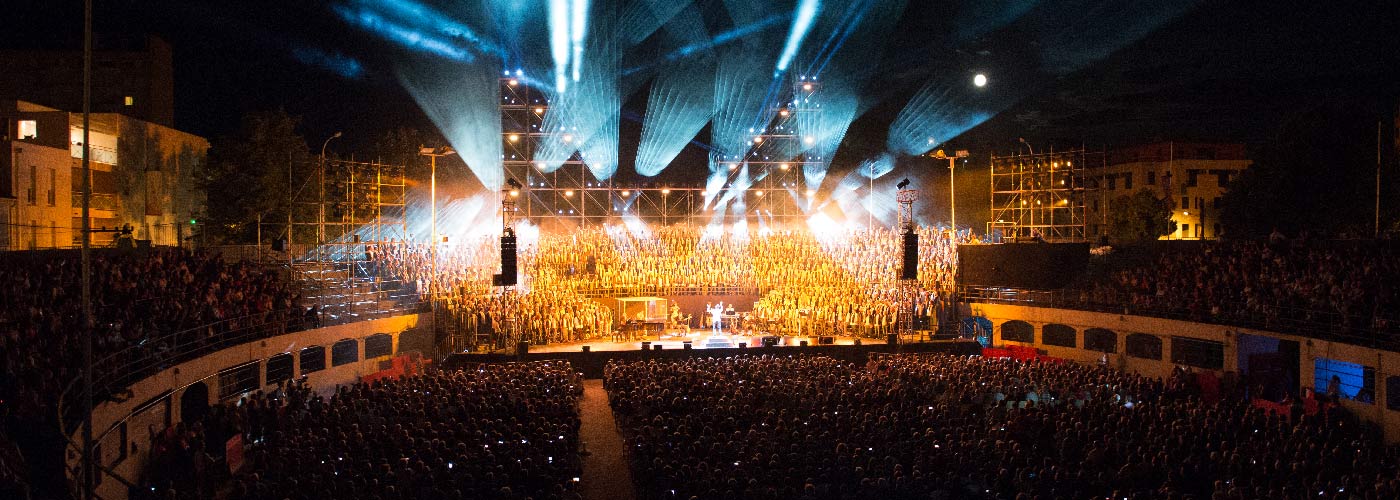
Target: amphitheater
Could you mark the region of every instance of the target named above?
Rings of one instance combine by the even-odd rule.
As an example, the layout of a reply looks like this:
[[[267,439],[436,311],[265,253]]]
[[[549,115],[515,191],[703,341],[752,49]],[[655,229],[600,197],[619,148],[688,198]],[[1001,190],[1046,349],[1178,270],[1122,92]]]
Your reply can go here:
[[[1340,242],[1209,242],[1146,246],[1093,256],[1064,287],[1034,290],[974,283],[970,248],[991,246],[966,236],[920,227],[917,279],[900,280],[900,235],[888,230],[780,231],[710,235],[701,227],[676,225],[641,231],[604,226],[522,242],[518,286],[493,287],[494,238],[439,248],[367,242],[366,259],[320,264],[239,249],[103,251],[95,259],[97,298],[92,427],[100,498],[535,498],[1396,498],[1400,491],[1400,392],[1394,311],[1397,259],[1389,246]],[[74,311],[76,253],[31,251],[3,263],[11,308],[5,323],[6,473],[24,479],[5,484],[7,498],[47,498],[79,485],[84,390]]]

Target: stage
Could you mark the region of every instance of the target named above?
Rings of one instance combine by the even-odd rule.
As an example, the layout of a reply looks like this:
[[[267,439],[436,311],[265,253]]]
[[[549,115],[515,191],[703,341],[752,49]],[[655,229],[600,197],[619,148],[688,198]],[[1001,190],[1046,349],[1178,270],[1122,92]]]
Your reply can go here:
[[[647,349],[653,350],[660,345],[662,350],[685,349],[688,342],[692,349],[728,349],[739,348],[741,343],[746,347],[764,347],[763,340],[766,336],[777,340],[773,347],[793,347],[802,346],[805,341],[807,346],[828,345],[881,345],[887,343],[885,339],[828,336],[829,344],[819,344],[822,337],[810,336],[784,336],[756,334],[750,335],[738,333],[714,333],[709,330],[697,330],[689,332],[678,331],[628,340],[612,341],[608,339],[596,339],[584,341],[543,345],[530,345],[528,353],[580,352],[585,345],[592,351],[597,352],[642,350],[644,342]]]

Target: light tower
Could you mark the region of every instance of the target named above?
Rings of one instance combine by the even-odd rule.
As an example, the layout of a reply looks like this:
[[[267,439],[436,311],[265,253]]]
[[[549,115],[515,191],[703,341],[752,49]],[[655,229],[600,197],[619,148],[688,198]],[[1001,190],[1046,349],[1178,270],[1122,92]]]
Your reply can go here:
[[[896,328],[898,336],[903,338],[914,333],[913,317],[914,297],[920,287],[918,276],[919,252],[919,238],[913,216],[913,205],[919,197],[919,190],[909,188],[910,180],[904,179],[899,183],[896,198],[898,205],[898,225],[900,229],[902,242],[902,264],[898,284],[899,309]]]

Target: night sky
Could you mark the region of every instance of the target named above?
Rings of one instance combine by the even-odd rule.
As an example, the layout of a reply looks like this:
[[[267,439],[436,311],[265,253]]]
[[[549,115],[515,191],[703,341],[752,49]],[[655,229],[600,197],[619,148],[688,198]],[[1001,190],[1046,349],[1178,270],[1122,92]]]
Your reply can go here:
[[[973,150],[976,165],[988,152],[1014,153],[1018,136],[1038,145],[1109,147],[1157,140],[1264,141],[1293,113],[1321,101],[1345,100],[1363,103],[1384,117],[1400,90],[1400,9],[1391,2],[1200,2],[1169,19],[1142,19],[1141,2],[1076,0],[1057,2],[1022,0],[965,2],[913,0],[894,25],[875,74],[861,89],[861,110],[837,153],[832,171],[847,169],[882,150],[889,125],[922,83],[946,71],[986,70],[997,93],[1014,86],[1007,109],[951,141],[951,146]],[[167,39],[175,48],[176,127],[212,138],[233,131],[244,112],[282,108],[303,118],[303,133],[309,143],[342,129],[346,136],[331,148],[345,154],[367,150],[385,131],[403,126],[432,131],[433,125],[393,75],[394,58],[403,56],[391,43],[346,23],[331,8],[346,2],[99,0],[95,24],[98,33],[155,34]],[[10,6],[0,23],[0,45],[9,48],[77,48],[81,38],[81,1],[55,0]],[[624,119],[621,126],[622,178],[626,177],[641,125]],[[351,58],[360,65],[349,78],[307,52]],[[965,36],[979,22],[1030,8],[1021,20]],[[703,2],[711,34],[727,29],[718,1]],[[428,2],[445,10],[459,9],[465,18],[483,15],[481,2]],[[624,115],[645,114],[646,87],[624,99]],[[676,162],[704,164],[703,150],[690,146]],[[918,159],[901,161],[901,166],[923,167]],[[1047,39],[1062,45],[1047,49]]]

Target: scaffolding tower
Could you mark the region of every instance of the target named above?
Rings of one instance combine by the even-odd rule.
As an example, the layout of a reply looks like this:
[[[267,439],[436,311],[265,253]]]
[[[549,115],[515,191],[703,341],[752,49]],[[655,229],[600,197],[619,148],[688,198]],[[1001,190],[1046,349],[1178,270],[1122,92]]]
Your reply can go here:
[[[1075,150],[1024,155],[992,156],[990,181],[991,197],[991,218],[987,225],[987,235],[1009,239],[1042,239],[1048,241],[1084,241],[1086,237],[1086,194],[1088,190],[1084,173],[1086,169],[1102,166],[1106,160],[1105,152],[1091,152],[1081,148]]]

